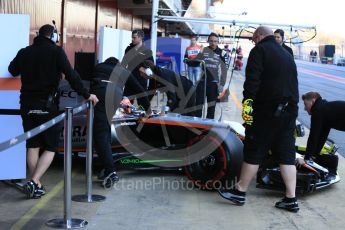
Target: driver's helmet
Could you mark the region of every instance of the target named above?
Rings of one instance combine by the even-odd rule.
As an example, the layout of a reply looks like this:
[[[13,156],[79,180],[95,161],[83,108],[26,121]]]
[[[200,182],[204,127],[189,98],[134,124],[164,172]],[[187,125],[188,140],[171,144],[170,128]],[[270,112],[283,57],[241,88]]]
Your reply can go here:
[[[122,109],[124,113],[128,113],[129,115],[132,111],[132,105],[130,101],[127,97],[123,97],[123,98],[120,103]]]

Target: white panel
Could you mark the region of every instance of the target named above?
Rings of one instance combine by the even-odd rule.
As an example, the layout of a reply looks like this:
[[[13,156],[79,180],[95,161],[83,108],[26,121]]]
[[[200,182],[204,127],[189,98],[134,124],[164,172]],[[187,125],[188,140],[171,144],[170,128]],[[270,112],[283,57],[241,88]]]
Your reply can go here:
[[[0,180],[11,179],[21,179],[26,177],[26,156],[25,141],[19,144],[0,153]],[[10,115],[0,115],[0,123],[2,127],[7,127],[5,132],[0,132],[0,142],[7,141],[7,140],[23,133],[22,121],[20,116]]]
[[[131,43],[131,39],[132,35],[131,31],[123,30],[121,30],[121,33],[119,45],[119,51],[118,56],[120,61],[121,61],[124,55],[125,50],[127,46]]]
[[[0,51],[1,49],[0,56],[0,77],[12,77],[8,71],[8,66],[15,56],[20,49],[25,47],[29,45],[30,20],[29,15],[13,14],[0,14],[0,29],[2,33],[0,37]]]
[[[2,33],[0,37],[0,78],[7,77],[11,77],[11,75],[8,71],[9,64],[16,55],[19,50],[29,45],[30,20],[29,15],[11,14],[0,14],[0,29]],[[26,158],[25,141],[15,146],[0,153],[0,180],[9,179],[20,179],[26,177]],[[23,133],[22,122],[21,117],[17,115],[0,115],[0,127],[6,127],[6,132],[0,132],[0,143],[13,137]],[[0,109],[19,109],[19,91],[5,91],[0,91]]]
[[[19,99],[20,93],[19,91],[9,90],[0,90],[0,98],[2,98],[2,100],[0,100],[0,109],[18,109],[20,108]],[[1,126],[1,121],[0,124]],[[1,131],[0,134],[1,136]]]
[[[98,62],[102,62],[106,60],[107,58],[111,57],[115,57],[121,61],[122,58],[124,54],[125,49],[131,41],[131,31],[115,29],[107,27],[101,27],[99,35],[99,41]]]

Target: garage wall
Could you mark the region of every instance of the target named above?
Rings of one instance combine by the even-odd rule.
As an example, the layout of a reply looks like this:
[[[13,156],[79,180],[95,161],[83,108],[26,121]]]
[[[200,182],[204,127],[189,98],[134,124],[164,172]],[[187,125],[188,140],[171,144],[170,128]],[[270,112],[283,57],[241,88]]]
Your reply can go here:
[[[144,21],[140,18],[135,18],[134,16],[133,21],[133,29],[142,28],[143,22]]]
[[[117,22],[117,13],[118,11],[117,6],[117,2],[115,1],[99,1],[98,14],[98,25],[99,27],[106,26],[114,28],[116,28]]]
[[[133,15],[131,9],[118,9],[117,4],[117,0],[0,0],[0,13],[11,14],[30,14],[30,45],[40,26],[50,23],[55,20],[64,41],[62,45],[64,48],[73,67],[74,64],[74,53],[82,51],[85,52],[96,52],[98,45],[98,35],[100,27],[106,25],[113,28],[128,30],[141,28],[148,32],[150,25],[150,20],[143,20],[139,17]]]
[[[95,52],[95,29],[96,7],[96,0],[68,0],[66,3],[64,23],[65,32],[64,38],[66,38],[63,44],[67,55],[71,63],[74,63],[74,52]]]
[[[48,0],[50,1],[44,0],[0,0],[0,13],[11,14],[30,14],[30,44],[32,43],[33,39],[41,26],[45,24],[51,24],[54,19],[57,25],[61,25],[61,6],[62,0]]]
[[[130,11],[128,10],[119,10],[118,19],[118,23],[117,28],[119,29],[128,30],[132,30],[132,22],[133,18]]]

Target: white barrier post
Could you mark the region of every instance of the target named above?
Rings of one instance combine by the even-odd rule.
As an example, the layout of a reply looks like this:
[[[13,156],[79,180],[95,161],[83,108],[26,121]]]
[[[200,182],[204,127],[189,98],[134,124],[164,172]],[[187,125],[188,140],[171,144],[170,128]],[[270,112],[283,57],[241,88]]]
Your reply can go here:
[[[64,125],[64,166],[64,218],[53,219],[46,221],[46,225],[53,228],[66,229],[77,228],[81,228],[85,227],[88,223],[86,220],[78,219],[72,219],[71,214],[71,176],[72,154],[72,129],[73,109],[70,107],[66,107],[65,110],[66,115]]]
[[[205,75],[204,84],[204,102],[203,102],[204,104],[202,114],[202,118],[206,118],[207,111],[208,107],[207,101],[207,97],[206,93],[207,89],[207,75],[205,61],[203,60],[201,60],[201,64],[204,68],[204,77]]]
[[[87,144],[86,165],[86,194],[80,195],[76,195],[72,197],[72,200],[78,202],[85,202],[90,203],[103,201],[107,198],[105,196],[97,195],[93,195],[92,192],[92,157],[93,153],[92,149],[93,123],[94,111],[94,107],[91,101],[89,101],[88,104],[88,108],[87,139]]]

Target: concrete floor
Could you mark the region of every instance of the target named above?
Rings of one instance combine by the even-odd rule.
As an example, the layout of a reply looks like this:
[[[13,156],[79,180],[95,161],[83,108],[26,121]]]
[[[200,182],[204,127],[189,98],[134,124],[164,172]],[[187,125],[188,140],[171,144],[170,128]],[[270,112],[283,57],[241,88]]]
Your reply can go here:
[[[106,190],[94,182],[93,194],[106,195],[106,201],[97,203],[82,203],[72,202],[72,218],[86,219],[89,223],[86,229],[128,229],[170,229],[174,230],[187,229],[307,229],[344,229],[345,223],[343,216],[345,209],[345,184],[341,182],[328,188],[299,198],[301,211],[295,214],[273,208],[275,202],[282,197],[282,193],[255,188],[254,180],[248,192],[248,201],[244,206],[240,207],[232,205],[218,196],[217,192],[196,190],[182,173],[137,171],[119,171],[121,179],[112,190]],[[43,178],[43,183],[49,192],[43,198],[36,200],[27,200],[24,195],[13,187],[0,183],[0,229],[51,229],[45,226],[45,222],[50,219],[63,217],[63,165],[61,160],[54,163]],[[229,103],[224,103],[217,108],[219,115],[219,108],[223,107],[224,119],[233,120],[241,122],[240,111],[238,105],[243,83],[243,77],[236,73],[231,87],[232,93]],[[80,161],[73,161],[72,194],[83,194],[85,190],[84,181],[84,167]],[[340,177],[345,177],[345,160],[341,157],[339,167]],[[298,142],[304,144],[307,138],[301,138]]]

